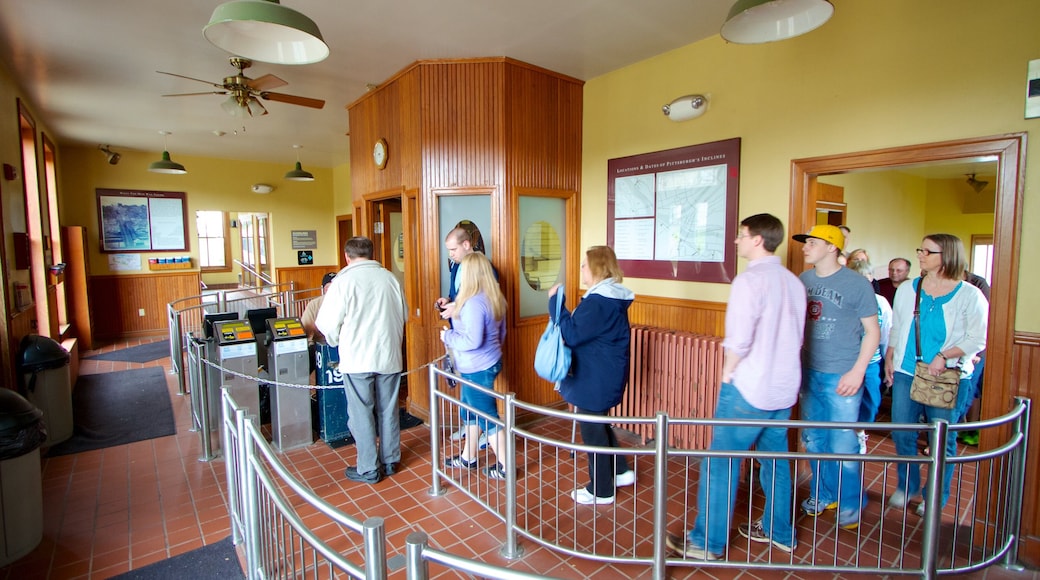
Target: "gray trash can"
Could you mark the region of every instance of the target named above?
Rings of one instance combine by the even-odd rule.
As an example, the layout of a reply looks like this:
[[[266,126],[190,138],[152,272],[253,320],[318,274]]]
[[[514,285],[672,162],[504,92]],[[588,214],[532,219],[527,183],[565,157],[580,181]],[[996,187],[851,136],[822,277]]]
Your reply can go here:
[[[48,337],[37,335],[27,335],[21,340],[18,363],[22,383],[20,392],[43,412],[48,435],[45,445],[51,446],[67,439],[73,434],[73,418],[69,364],[71,356],[58,342]]]
[[[0,567],[6,566],[33,551],[42,539],[43,527],[42,492],[42,480],[39,448],[47,437],[42,418],[44,413],[11,389],[0,387],[0,488],[4,491],[0,496]]]

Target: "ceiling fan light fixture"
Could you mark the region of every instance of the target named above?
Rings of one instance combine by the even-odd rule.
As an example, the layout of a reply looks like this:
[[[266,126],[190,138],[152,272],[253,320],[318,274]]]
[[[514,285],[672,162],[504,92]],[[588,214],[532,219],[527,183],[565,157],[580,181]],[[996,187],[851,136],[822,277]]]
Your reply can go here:
[[[202,30],[207,40],[216,46],[232,54],[264,62],[291,65],[313,64],[327,58],[330,51],[314,21],[303,14],[280,4],[277,0],[235,0],[219,5],[214,11],[209,22]]]
[[[247,110],[243,108],[236,97],[233,95],[227,98],[221,105],[221,108],[227,113],[233,117],[238,118],[243,118],[248,115]]]
[[[728,42],[739,44],[758,44],[789,39],[812,31],[826,23],[833,14],[834,8],[828,0],[738,0],[732,7],[719,34]]]
[[[150,172],[166,174],[186,174],[187,172],[185,168],[182,164],[172,161],[167,146],[166,139],[170,132],[164,131],[160,131],[164,139],[164,149],[161,159],[150,164],[148,168]]]
[[[303,170],[301,163],[299,160],[299,150],[303,147],[300,145],[293,145],[292,147],[297,151],[297,158],[294,169],[287,172],[284,176],[285,179],[290,181],[309,182],[314,181],[314,175],[311,173]]]

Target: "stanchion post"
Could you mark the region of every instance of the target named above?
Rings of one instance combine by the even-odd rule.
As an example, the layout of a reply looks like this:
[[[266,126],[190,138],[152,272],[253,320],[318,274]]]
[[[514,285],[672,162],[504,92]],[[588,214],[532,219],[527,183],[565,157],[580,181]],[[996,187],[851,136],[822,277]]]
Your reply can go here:
[[[365,551],[365,580],[385,580],[387,576],[386,551],[385,524],[383,517],[370,517],[363,522],[363,532]]]
[[[427,544],[427,535],[423,532],[411,532],[406,539],[406,580],[428,580],[429,574],[428,566],[422,554]]]
[[[669,426],[667,414],[659,411],[656,416],[653,516],[654,543],[653,552],[653,578],[667,578],[666,560],[667,548],[665,541],[667,532],[667,496],[668,486],[667,477]]]
[[[1031,407],[1031,400],[1023,397],[1016,397],[1016,404],[1022,407],[1022,411],[1013,423],[1014,434],[1021,435],[1019,447],[1014,451],[1010,486],[1011,496],[1009,500],[1009,516],[1008,529],[1011,534],[1011,542],[1009,549],[1000,565],[1008,570],[1023,571],[1025,567],[1019,562],[1018,555],[1020,541],[1022,513],[1022,496],[1024,492],[1025,478],[1025,460],[1028,455],[1028,427],[1030,423]]]
[[[511,560],[521,558],[524,549],[518,545],[516,528],[517,514],[517,501],[516,444],[514,431],[516,416],[515,393],[505,393],[504,402],[505,413],[504,424],[505,430],[504,443],[505,447],[502,454],[503,464],[506,475],[505,488],[506,492],[505,509],[505,518],[506,540],[499,553],[504,557]]]

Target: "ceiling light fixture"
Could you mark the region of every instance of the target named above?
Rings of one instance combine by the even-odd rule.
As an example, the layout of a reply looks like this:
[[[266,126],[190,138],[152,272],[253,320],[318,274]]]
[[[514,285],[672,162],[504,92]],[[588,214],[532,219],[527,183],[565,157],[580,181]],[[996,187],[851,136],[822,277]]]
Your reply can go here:
[[[674,122],[680,122],[699,117],[706,111],[708,103],[707,97],[699,94],[687,95],[677,98],[670,103],[662,106],[662,111],[664,115]]]
[[[167,136],[171,134],[169,131],[159,131],[164,140],[164,149],[162,155],[162,159],[149,164],[148,171],[157,173],[170,174],[186,174],[187,172],[184,166],[171,160],[167,145]]]
[[[976,193],[981,193],[989,183],[988,181],[978,180],[976,178],[976,174],[966,174],[967,178],[966,182],[971,186]]]
[[[809,32],[823,25],[832,16],[834,8],[827,0],[738,0],[733,6],[720,32],[722,38],[729,42],[740,44],[757,44],[789,39]]]
[[[209,22],[202,30],[206,39],[216,46],[232,54],[263,62],[292,65],[312,64],[324,60],[330,53],[314,20],[290,8],[282,6],[278,0],[235,0],[219,5],[214,11]]]
[[[288,172],[283,176],[287,180],[293,181],[310,182],[315,180],[314,175],[313,174],[302,169],[301,163],[299,160],[299,150],[303,146],[295,144],[291,146],[296,150],[297,158],[294,169]]]
[[[246,94],[239,94],[235,93],[228,97],[221,105],[224,111],[236,118],[243,119],[247,117],[251,117],[267,115],[268,111],[257,99]]]
[[[98,149],[106,155],[106,161],[111,165],[117,165],[121,159],[121,154],[118,153],[111,150],[109,145],[98,145]]]

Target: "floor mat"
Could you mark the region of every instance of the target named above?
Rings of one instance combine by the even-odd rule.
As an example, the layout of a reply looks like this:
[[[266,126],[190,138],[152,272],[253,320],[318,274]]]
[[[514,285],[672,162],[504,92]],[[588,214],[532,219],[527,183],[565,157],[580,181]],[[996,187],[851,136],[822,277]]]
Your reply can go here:
[[[161,340],[154,342],[100,354],[92,355],[83,357],[84,359],[95,360],[128,362],[139,363],[146,363],[170,356],[170,342]]]
[[[149,368],[107,373],[80,375],[73,392],[72,398],[74,430],[71,438],[50,448],[47,453],[48,458],[175,434],[176,428],[164,370],[158,367]]]
[[[234,545],[230,537],[220,541],[149,565],[114,577],[113,580],[174,580],[211,578],[224,580],[245,579]]]

